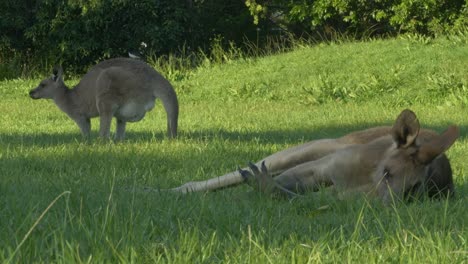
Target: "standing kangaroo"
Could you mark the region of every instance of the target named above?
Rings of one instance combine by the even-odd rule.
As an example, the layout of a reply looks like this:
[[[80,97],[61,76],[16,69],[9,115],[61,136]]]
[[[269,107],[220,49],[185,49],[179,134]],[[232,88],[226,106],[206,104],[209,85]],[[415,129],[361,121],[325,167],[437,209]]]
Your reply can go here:
[[[99,133],[102,138],[109,138],[112,117],[117,117],[116,140],[123,140],[125,135],[126,122],[136,122],[141,120],[147,112],[154,108],[156,98],[160,98],[167,114],[167,126],[168,138],[177,137],[178,114],[179,110],[177,96],[172,86],[165,78],[144,62],[137,60],[125,58],[118,58],[102,61],[90,69],[73,89],[68,89],[63,80],[63,71],[61,67],[56,67],[51,77],[41,81],[37,87],[30,91],[29,96],[34,99],[53,99],[56,105],[72,119],[77,123],[84,137],[88,137],[91,129],[90,118],[100,116],[100,128]]]

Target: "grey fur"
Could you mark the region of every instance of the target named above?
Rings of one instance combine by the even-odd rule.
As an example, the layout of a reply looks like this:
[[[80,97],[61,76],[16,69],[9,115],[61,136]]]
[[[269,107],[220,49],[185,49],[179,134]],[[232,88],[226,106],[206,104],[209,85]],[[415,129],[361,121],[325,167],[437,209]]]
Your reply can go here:
[[[72,89],[68,89],[63,80],[63,71],[61,67],[55,68],[52,76],[41,81],[41,83],[29,93],[32,99],[52,99],[58,107],[77,123],[84,137],[89,137],[91,127],[90,118],[100,116],[100,137],[109,138],[111,122],[113,117],[117,118],[116,140],[124,140],[126,123],[139,121],[154,107],[156,98],[160,98],[167,114],[167,129],[168,137],[172,138],[177,136],[178,117],[179,109],[176,93],[171,85],[165,78],[144,62],[137,60],[125,58],[117,58],[103,61],[94,66],[86,73],[78,84]]]

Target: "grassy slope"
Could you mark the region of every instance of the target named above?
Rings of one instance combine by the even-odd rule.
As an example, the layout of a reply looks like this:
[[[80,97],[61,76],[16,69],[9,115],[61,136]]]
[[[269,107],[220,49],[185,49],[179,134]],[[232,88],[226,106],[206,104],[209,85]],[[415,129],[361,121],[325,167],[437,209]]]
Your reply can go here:
[[[72,191],[51,208],[13,258],[15,262],[72,262],[101,261],[144,262],[157,260],[180,263],[189,260],[196,262],[316,262],[349,261],[436,262],[467,262],[466,195],[468,188],[464,155],[468,150],[466,117],[468,70],[468,51],[464,41],[439,39],[428,43],[413,38],[352,44],[327,45],[303,48],[287,54],[202,68],[185,80],[174,82],[181,103],[180,138],[174,142],[164,139],[165,117],[160,106],[141,122],[128,125],[128,140],[119,144],[82,141],[74,124],[50,102],[29,100],[26,91],[36,84],[37,80],[0,82],[0,91],[4,97],[0,104],[0,261],[8,260],[25,234],[52,200],[64,191]],[[402,109],[408,107],[416,111],[422,125],[441,131],[450,123],[460,124],[462,136],[449,152],[454,172],[458,197],[452,201],[421,202],[389,208],[361,198],[347,202],[338,200],[325,193],[309,195],[305,198],[292,201],[271,200],[241,187],[214,193],[180,196],[172,194],[132,192],[145,186],[169,188],[191,180],[201,180],[225,173],[250,160],[257,160],[276,151],[314,138],[338,136],[359,128],[390,123]],[[316,209],[329,204],[327,211]]]

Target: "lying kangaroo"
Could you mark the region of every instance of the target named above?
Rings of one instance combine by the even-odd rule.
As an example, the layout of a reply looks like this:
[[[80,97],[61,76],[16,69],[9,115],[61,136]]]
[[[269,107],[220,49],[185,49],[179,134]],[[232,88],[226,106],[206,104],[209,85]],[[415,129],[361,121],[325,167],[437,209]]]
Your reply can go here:
[[[313,141],[281,151],[265,158],[256,164],[249,164],[251,172],[243,169],[205,181],[187,183],[181,186],[170,190],[184,193],[194,191],[214,190],[246,182],[263,192],[292,195],[309,190],[315,191],[321,186],[331,186],[344,196],[351,193],[361,192],[380,197],[385,202],[389,202],[394,194],[400,197],[424,190],[430,197],[437,197],[443,195],[452,195],[454,191],[451,166],[444,153],[460,135],[457,126],[450,126],[443,134],[439,135],[433,131],[420,128],[416,115],[411,110],[403,110],[392,127],[382,126],[351,133],[337,139],[322,139]],[[267,167],[271,174],[276,175],[273,179],[267,171]]]
[[[117,121],[116,136],[117,141],[123,139],[125,135],[126,122],[135,122],[140,120],[154,107],[156,98],[160,98],[167,113],[167,129],[169,138],[176,137],[178,121],[178,102],[176,94],[170,83],[150,66],[142,61],[125,58],[117,58],[103,61],[91,68],[73,89],[68,89],[63,80],[63,70],[59,67],[55,68],[51,77],[40,82],[39,86],[30,91],[30,97],[34,99],[53,99],[57,106],[76,122],[85,138],[89,136],[91,128],[90,118],[100,116],[100,136],[109,139],[112,117],[116,117]]]

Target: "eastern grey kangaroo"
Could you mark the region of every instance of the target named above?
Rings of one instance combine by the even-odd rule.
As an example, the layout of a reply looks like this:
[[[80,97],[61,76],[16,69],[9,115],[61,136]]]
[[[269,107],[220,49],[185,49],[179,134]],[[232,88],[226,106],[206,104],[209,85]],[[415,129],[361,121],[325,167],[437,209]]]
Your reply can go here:
[[[275,153],[254,164],[249,164],[250,170],[240,168],[236,171],[204,181],[194,182],[189,182],[181,186],[169,190],[177,192],[207,191],[220,189],[246,182],[261,192],[278,194],[291,196],[309,190],[315,191],[321,186],[332,186],[342,198],[350,194],[360,192],[379,197],[387,204],[394,197],[406,198],[418,193],[425,193],[430,197],[441,197],[453,195],[454,191],[451,165],[444,153],[455,141],[459,135],[459,128],[451,125],[445,132],[440,135],[431,130],[421,129],[416,115],[411,110],[403,110],[392,126],[381,126],[351,133],[336,139],[319,139]]]
[[[53,99],[57,106],[77,123],[84,137],[88,137],[91,129],[90,118],[100,116],[100,136],[109,139],[112,116],[117,119],[116,140],[122,140],[125,136],[126,122],[138,122],[154,107],[156,98],[160,98],[167,114],[167,129],[168,137],[172,138],[177,136],[178,117],[179,109],[176,93],[171,85],[165,78],[144,62],[127,58],[117,58],[103,61],[92,67],[75,87],[70,90],[63,81],[63,71],[61,67],[55,67],[52,76],[41,81],[37,87],[30,91],[29,96],[34,99]]]

